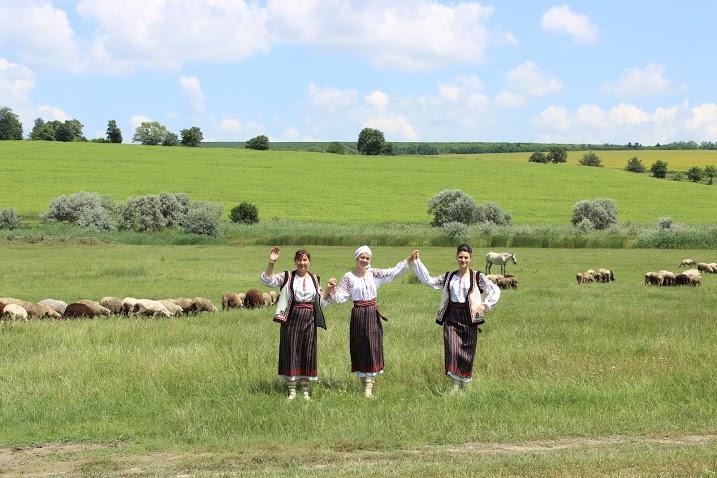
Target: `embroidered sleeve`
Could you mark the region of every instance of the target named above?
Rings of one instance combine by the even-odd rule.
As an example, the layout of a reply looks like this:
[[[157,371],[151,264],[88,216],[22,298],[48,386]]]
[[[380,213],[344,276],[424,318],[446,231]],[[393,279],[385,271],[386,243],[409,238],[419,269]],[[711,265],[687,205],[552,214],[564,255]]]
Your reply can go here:
[[[444,285],[445,279],[445,275],[435,276],[437,277],[431,277],[425,265],[419,260],[413,260],[413,266],[414,272],[421,283],[435,289],[441,289]]]
[[[485,300],[483,302],[489,310],[498,302],[501,292],[499,287],[485,276],[484,274],[480,273],[478,279],[480,286],[486,294]]]
[[[376,288],[385,283],[388,283],[399,277],[408,270],[408,264],[406,260],[403,260],[396,265],[392,268],[388,269],[372,269],[373,276],[376,284]]]
[[[348,274],[345,274],[335,288],[333,294],[330,295],[328,303],[334,303],[339,304],[347,301],[351,296],[351,292],[352,286]]]
[[[271,287],[275,287],[279,288],[283,287],[284,283],[284,273],[278,274],[274,274],[270,277],[265,276],[263,272],[260,275],[260,281],[265,285]]]

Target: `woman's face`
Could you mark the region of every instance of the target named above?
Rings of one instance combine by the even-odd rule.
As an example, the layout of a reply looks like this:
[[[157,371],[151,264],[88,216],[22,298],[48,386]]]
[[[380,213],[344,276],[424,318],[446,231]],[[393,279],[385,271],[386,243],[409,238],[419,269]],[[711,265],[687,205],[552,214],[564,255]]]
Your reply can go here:
[[[357,265],[361,268],[366,268],[370,265],[370,261],[371,257],[368,253],[361,253],[356,260]]]
[[[306,254],[301,254],[295,261],[296,268],[297,272],[301,272],[300,273],[308,271],[310,264],[310,260]]]
[[[462,251],[457,254],[457,263],[459,267],[468,267],[471,261],[471,256],[468,252],[464,251]]]

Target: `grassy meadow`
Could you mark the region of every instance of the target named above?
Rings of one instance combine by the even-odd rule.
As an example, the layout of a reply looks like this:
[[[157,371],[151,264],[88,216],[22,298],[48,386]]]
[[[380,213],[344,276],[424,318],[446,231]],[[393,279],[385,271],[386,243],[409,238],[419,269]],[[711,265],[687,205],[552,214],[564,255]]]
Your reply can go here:
[[[390,320],[385,326],[386,371],[376,385],[376,401],[362,399],[358,381],[349,372],[348,337],[349,305],[327,307],[328,331],[319,331],[319,379],[312,402],[287,403],[276,377],[278,326],[271,321],[272,310],[239,310],[172,320],[112,318],[71,321],[0,322],[0,447],[53,443],[87,446],[32,458],[41,470],[101,476],[223,475],[349,475],[484,476],[697,475],[711,476],[717,469],[717,408],[716,343],[717,276],[706,276],[703,288],[654,288],[643,285],[643,272],[665,268],[675,270],[683,257],[717,262],[717,250],[517,249],[518,263],[508,269],[519,278],[519,290],[504,291],[479,340],[474,383],[461,397],[446,396],[441,331],[433,322],[438,293],[405,276],[379,290],[379,303]],[[49,297],[70,301],[107,295],[142,297],[207,296],[217,303],[222,292],[256,287],[269,248],[210,245],[184,246],[23,244],[2,243],[3,269],[1,295],[35,301]],[[313,269],[325,280],[331,275],[339,276],[353,265],[351,247],[312,247]],[[455,266],[453,248],[424,248],[421,256],[431,272],[436,275]],[[600,267],[613,268],[617,282],[577,286],[576,271]],[[409,248],[378,247],[374,251],[374,266],[389,267],[408,254]],[[290,267],[293,248],[285,248],[276,270]],[[484,251],[476,251],[474,265],[482,269]]]
[[[620,220],[649,223],[662,216],[671,216],[675,221],[697,224],[716,223],[717,187],[685,182],[657,180],[646,175],[635,175],[612,167],[594,168],[577,166],[578,153],[570,153],[570,165],[527,164],[527,154],[368,157],[332,155],[323,153],[257,151],[233,148],[171,148],[105,144],[3,141],[0,147],[5,182],[14,186],[0,190],[0,208],[13,207],[26,219],[36,219],[38,214],[47,211],[51,198],[80,191],[97,191],[121,200],[131,196],[165,191],[190,193],[194,199],[214,201],[225,205],[225,213],[242,200],[257,204],[262,220],[274,218],[338,224],[428,223],[427,200],[439,191],[448,188],[461,188],[480,202],[495,201],[513,215],[513,222],[523,224],[568,224],[574,203],[579,200],[606,197],[616,200]],[[686,169],[699,160],[717,164],[717,151],[600,152],[606,163],[612,154],[619,169],[636,152],[649,167],[652,153],[683,158]],[[677,167],[676,161],[668,158],[671,168]]]

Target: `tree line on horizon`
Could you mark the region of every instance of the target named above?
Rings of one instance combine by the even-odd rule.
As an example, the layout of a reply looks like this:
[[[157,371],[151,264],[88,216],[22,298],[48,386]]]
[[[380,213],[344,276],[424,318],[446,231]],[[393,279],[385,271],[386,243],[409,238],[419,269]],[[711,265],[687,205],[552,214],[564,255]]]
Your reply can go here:
[[[635,142],[620,144],[605,143],[601,144],[576,143],[572,144],[517,142],[387,142],[381,130],[363,127],[356,142],[271,142],[271,150],[282,150],[324,152],[343,154],[422,155],[539,152],[559,147],[567,151],[648,150],[717,150],[717,141],[678,141],[648,146]],[[158,121],[142,122],[135,130],[132,142],[146,145],[224,147],[242,147],[259,150],[270,150],[270,141],[266,135],[259,135],[244,142],[215,142],[205,143],[201,129],[196,126],[181,130],[179,135],[170,131]],[[46,121],[38,117],[26,139],[69,142],[74,141],[87,141],[101,143],[122,143],[123,135],[115,120],[109,120],[105,137],[88,140],[83,134],[83,125],[78,119]],[[23,126],[18,116],[8,107],[0,107],[0,140],[23,140]]]

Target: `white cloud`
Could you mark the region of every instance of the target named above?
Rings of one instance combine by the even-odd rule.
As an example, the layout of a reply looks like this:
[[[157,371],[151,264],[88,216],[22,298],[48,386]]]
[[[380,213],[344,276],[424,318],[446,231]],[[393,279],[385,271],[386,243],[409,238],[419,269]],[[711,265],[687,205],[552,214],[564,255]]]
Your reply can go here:
[[[452,82],[439,85],[439,96],[444,99],[454,102],[460,100],[473,107],[481,106],[488,103],[489,99],[482,93],[482,84],[478,76],[472,75],[458,75]]]
[[[266,27],[267,9],[243,0],[127,0],[120,2],[113,0],[80,0],[76,7],[78,14],[87,21],[95,23],[97,32],[92,42],[91,52],[92,60],[111,72],[118,73],[141,67],[154,68],[178,68],[183,61],[238,61],[258,53],[268,51],[273,43],[273,39]]]
[[[281,137],[281,141],[285,141],[292,142],[300,140],[301,136],[298,130],[292,127],[286,127],[282,133]]]
[[[653,112],[645,111],[632,103],[621,103],[606,110],[594,104],[581,105],[574,113],[562,106],[550,106],[532,120],[541,141],[552,141],[576,143],[608,143],[623,144],[634,141],[646,144],[665,143],[689,138],[699,140],[717,140],[717,105],[711,102],[689,109],[686,101],[676,105],[656,108]]]
[[[191,111],[195,114],[200,114],[204,112],[205,108],[205,97],[202,91],[199,79],[192,76],[181,76],[179,79],[180,85],[184,93],[187,97],[189,101]]]
[[[266,134],[266,130],[262,124],[250,120],[242,121],[234,117],[223,117],[219,122],[208,129],[209,133],[218,141],[243,141],[260,134]]]
[[[284,41],[330,49],[355,52],[366,56],[372,63],[384,67],[418,70],[456,63],[474,63],[481,62],[490,39],[495,35],[485,26],[494,9],[475,2],[463,2],[451,5],[425,0],[400,0],[389,5],[379,0],[354,1],[334,0],[307,0],[300,2],[293,0],[269,0],[267,4],[270,30]]]
[[[243,132],[243,127],[241,123],[238,119],[230,117],[226,117],[221,120],[217,126],[217,129],[222,133],[230,133],[237,134]]]
[[[498,106],[506,108],[517,108],[525,106],[527,102],[527,98],[523,95],[511,92],[506,90],[502,90],[495,98],[495,102]]]
[[[384,132],[390,142],[392,137],[404,140],[413,141],[418,140],[418,135],[409,121],[403,115],[385,115],[387,116],[372,117],[367,119],[363,126],[379,129]]]
[[[40,105],[37,109],[39,117],[47,121],[54,121],[52,120],[64,121],[70,119],[66,113],[62,109],[48,105]]]
[[[549,76],[541,71],[533,61],[527,61],[507,72],[506,76],[510,89],[516,92],[533,96],[543,96],[561,91],[563,86],[560,80]]]
[[[60,69],[72,71],[79,71],[82,67],[80,62],[79,47],[65,11],[54,7],[51,1],[43,0],[29,0],[21,2],[0,2],[0,50],[11,51],[16,58],[28,65]]]
[[[383,109],[387,107],[390,102],[390,98],[387,94],[383,92],[378,90],[374,90],[368,95],[364,97],[364,101],[369,105],[374,108],[379,109]]]
[[[130,121],[131,126],[133,131],[144,122],[150,122],[153,120],[149,117],[144,115],[134,114],[136,115],[131,116]]]
[[[355,90],[349,89],[342,90],[329,87],[323,88],[316,85],[313,82],[309,84],[308,89],[311,99],[314,105],[325,108],[345,108],[353,105],[356,103],[357,93]]]
[[[457,101],[460,95],[461,90],[458,86],[446,84],[439,85],[439,93],[442,98],[453,101]]]
[[[649,96],[663,94],[678,93],[686,91],[685,85],[678,85],[665,78],[664,73],[664,66],[657,64],[649,64],[644,68],[635,67],[625,70],[615,83],[605,85],[603,89],[618,96]]]
[[[541,26],[544,30],[557,32],[566,34],[581,43],[588,44],[592,44],[596,42],[599,36],[598,29],[590,20],[586,15],[573,12],[569,5],[561,5],[557,6],[553,6],[544,13],[541,19]]]

